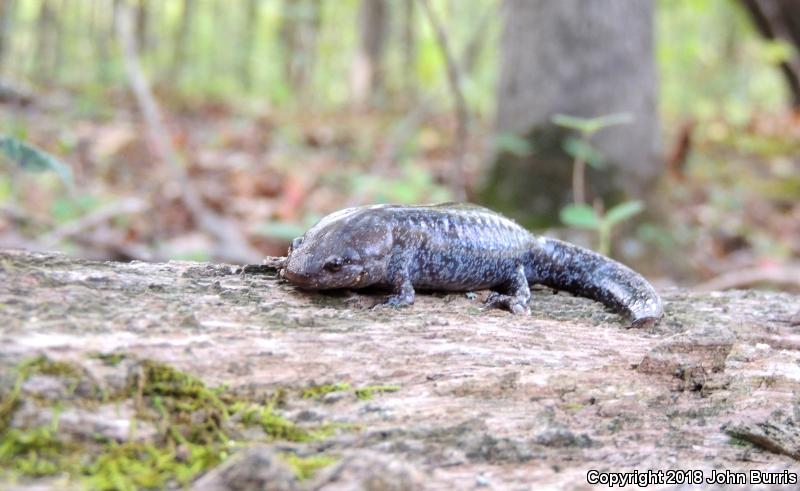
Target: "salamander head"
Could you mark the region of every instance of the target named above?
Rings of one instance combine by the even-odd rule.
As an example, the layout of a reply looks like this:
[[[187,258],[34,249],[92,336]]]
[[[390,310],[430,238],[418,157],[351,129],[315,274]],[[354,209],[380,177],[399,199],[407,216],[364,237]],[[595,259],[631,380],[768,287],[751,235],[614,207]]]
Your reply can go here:
[[[391,248],[391,227],[370,214],[369,209],[355,208],[335,213],[324,218],[301,237],[295,239],[290,249],[285,268],[282,273],[284,278],[295,286],[315,290],[342,288],[360,288],[372,285],[382,280],[385,274]]]

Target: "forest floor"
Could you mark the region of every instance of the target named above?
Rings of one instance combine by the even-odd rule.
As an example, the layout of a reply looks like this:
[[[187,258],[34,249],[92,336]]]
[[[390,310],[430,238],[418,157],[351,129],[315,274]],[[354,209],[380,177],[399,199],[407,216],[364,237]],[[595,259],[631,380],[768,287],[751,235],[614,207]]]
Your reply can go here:
[[[533,291],[532,316],[518,317],[499,310],[481,311],[482,294],[420,294],[414,307],[402,309],[368,308],[381,299],[377,294],[328,294],[301,292],[283,283],[268,269],[191,262],[145,263],[90,262],[48,253],[0,252],[0,430],[0,465],[5,489],[61,489],[89,485],[121,488],[185,484],[196,489],[257,489],[267,481],[276,489],[532,489],[592,489],[586,474],[591,469],[607,472],[690,469],[701,471],[796,471],[800,452],[800,319],[793,318],[800,307],[800,297],[786,293],[747,291],[692,293],[675,289],[664,291],[666,318],[652,330],[628,329],[623,319],[588,300],[540,289]],[[676,484],[660,489],[690,489]],[[762,489],[751,484],[734,489]]]
[[[79,258],[162,261],[174,259],[245,261],[215,241],[213,227],[203,226],[206,217],[187,206],[186,193],[190,190],[209,211],[220,215],[251,249],[246,261],[284,253],[289,242],[323,216],[342,207],[371,203],[426,203],[452,200],[447,177],[452,171],[454,120],[450,115],[434,113],[423,101],[404,109],[318,113],[259,107],[239,107],[223,101],[186,99],[173,92],[160,93],[168,139],[188,177],[188,191],[167,164],[157,157],[135,104],[124,90],[96,95],[56,90],[38,95],[26,106],[6,104],[0,112],[0,131],[44,149],[70,165],[76,188],[70,193],[55,176],[23,172],[8,160],[9,174],[0,173],[0,247],[64,251]],[[800,150],[800,114],[754,114],[749,123],[735,125],[718,118],[665,124],[665,176],[642,222],[614,232],[614,256],[664,284],[687,286],[721,278],[717,288],[771,284],[798,293],[797,275],[785,273],[800,268],[800,163],[793,158]],[[469,198],[479,188],[493,148],[503,142],[492,136],[490,123],[483,117],[472,124],[463,170]],[[593,247],[592,235],[568,237]],[[557,228],[538,232],[559,235],[576,232]]]

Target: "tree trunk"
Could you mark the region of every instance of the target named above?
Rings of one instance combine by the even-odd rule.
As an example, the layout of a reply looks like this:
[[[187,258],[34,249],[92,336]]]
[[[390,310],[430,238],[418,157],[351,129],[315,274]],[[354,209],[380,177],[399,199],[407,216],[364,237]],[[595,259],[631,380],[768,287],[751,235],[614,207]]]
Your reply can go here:
[[[53,37],[57,20],[54,11],[53,13],[54,3],[50,0],[42,0],[38,14],[36,32],[35,69],[35,75],[41,81],[49,81],[52,73],[55,46]]]
[[[286,81],[295,93],[301,97],[306,93],[313,73],[313,69],[316,58],[317,39],[321,21],[321,9],[320,0],[284,0],[283,7],[283,18],[279,34],[284,58],[284,69]]]
[[[616,113],[629,113],[633,118],[632,124],[601,130],[591,142],[609,161],[609,169],[588,175],[588,197],[602,197],[608,205],[626,196],[645,197],[660,172],[656,99],[656,81],[653,51],[653,5],[651,1],[608,0],[601,2],[582,0],[510,0],[505,7],[505,24],[501,44],[501,63],[496,130],[498,135],[513,134],[528,140],[532,151],[525,155],[497,149],[488,179],[480,193],[483,201],[519,219],[530,227],[554,225],[560,209],[570,201],[571,160],[561,148],[568,132],[553,125],[550,118],[559,113],[582,117],[594,117]]]
[[[0,74],[5,66],[5,58],[7,53],[10,52],[10,40],[12,39],[11,34],[13,26],[13,21],[15,14],[15,8],[16,4],[15,0],[4,0],[0,2]]]
[[[742,0],[743,5],[750,15],[756,26],[763,36],[772,40],[781,40],[791,44],[796,48],[788,59],[782,62],[780,66],[792,98],[792,105],[796,108],[800,108],[800,55],[798,51],[800,47],[800,3],[795,0]]]
[[[170,75],[169,79],[174,83],[179,82],[186,55],[186,46],[192,27],[195,8],[195,0],[183,0],[182,7],[182,13],[179,26],[174,38],[173,54],[170,69]]]
[[[67,37],[64,33],[69,33],[67,26],[68,18],[78,19],[79,24],[85,21],[81,17],[78,5],[71,5],[68,0],[61,0],[55,13],[53,26],[54,30],[52,34],[53,58],[50,73],[50,78],[57,78],[61,71],[64,59]],[[70,11],[71,15],[66,14]]]
[[[388,5],[385,0],[362,0],[359,16],[360,45],[351,71],[351,86],[353,101],[357,106],[371,105],[380,95],[383,85],[383,61],[388,29]]]
[[[414,0],[404,0],[403,8],[402,31],[402,54],[403,66],[402,70],[403,76],[403,90],[407,99],[414,100],[416,89],[415,65],[416,67],[416,39],[414,7]]]
[[[498,5],[490,4],[477,21],[474,28],[474,32],[470,35],[468,43],[464,47],[461,58],[461,65],[465,76],[471,75],[474,71],[483,50],[486,45],[486,40],[490,26],[497,16],[498,10]]]
[[[149,35],[149,7],[148,0],[139,0],[135,10],[135,18],[136,40],[137,44],[142,52],[147,51],[150,45],[148,37]]]
[[[114,37],[114,30],[117,0],[112,1],[104,0],[93,0],[92,5],[92,14],[94,27],[93,32],[94,45],[97,61],[95,65],[96,71],[96,80],[102,84],[106,84],[110,82],[112,77],[111,72],[111,48]]]
[[[239,70],[240,79],[244,88],[248,90],[252,89],[252,74],[251,65],[254,46],[256,29],[258,21],[259,8],[259,0],[248,0],[246,8],[246,16],[241,44],[241,54]]]

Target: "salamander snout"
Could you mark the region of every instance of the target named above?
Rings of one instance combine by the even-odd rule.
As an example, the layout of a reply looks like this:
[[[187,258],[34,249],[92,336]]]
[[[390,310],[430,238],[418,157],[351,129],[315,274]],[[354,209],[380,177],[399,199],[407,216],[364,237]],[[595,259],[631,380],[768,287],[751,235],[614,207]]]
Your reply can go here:
[[[315,290],[355,287],[362,287],[367,277],[364,266],[361,262],[359,257],[354,251],[348,251],[342,254],[335,253],[327,254],[313,248],[301,247],[290,252],[283,275],[286,280],[298,287]]]
[[[289,255],[282,273],[283,278],[296,286],[303,288],[314,288],[315,278],[313,268],[309,268],[309,255],[294,251],[290,251]]]

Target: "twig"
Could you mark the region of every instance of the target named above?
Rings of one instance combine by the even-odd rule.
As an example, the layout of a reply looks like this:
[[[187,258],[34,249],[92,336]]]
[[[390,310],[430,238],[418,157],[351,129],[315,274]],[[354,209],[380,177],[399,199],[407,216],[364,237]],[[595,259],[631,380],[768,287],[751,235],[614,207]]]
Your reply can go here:
[[[573,200],[576,205],[585,205],[585,172],[586,162],[582,152],[578,152],[575,157],[573,168],[572,184],[573,190]]]
[[[790,264],[773,267],[763,268],[748,268],[724,273],[710,280],[695,286],[694,290],[701,291],[722,290],[747,287],[760,283],[766,283],[783,284],[800,286],[800,264]]]
[[[392,168],[400,153],[403,147],[413,135],[414,131],[418,128],[429,113],[429,108],[432,101],[427,99],[422,101],[399,122],[390,136],[387,144],[373,161],[370,171],[370,175],[378,175],[385,174],[388,170]]]
[[[118,260],[136,260],[152,262],[162,262],[170,259],[162,256],[145,245],[127,242],[124,231],[108,228],[99,228],[88,232],[75,235],[70,239],[76,244],[82,247],[82,256]],[[35,250],[43,249],[37,246]]]
[[[83,256],[98,257],[121,257],[149,261],[162,259],[153,254],[151,250],[144,246],[135,244],[127,244],[123,233],[109,233],[110,229],[98,229],[98,226],[111,219],[122,215],[145,212],[151,208],[145,201],[134,198],[127,198],[109,204],[82,217],[67,223],[48,233],[43,235],[36,239],[28,239],[21,236],[6,234],[0,237],[0,247],[15,248],[38,251],[54,249],[62,240],[69,239],[83,248]],[[22,221],[28,221],[32,218],[10,207],[0,210],[15,220]]]
[[[493,3],[488,6],[481,16],[478,24],[471,35],[463,51],[461,58],[461,65],[464,74],[472,74],[487,36],[487,31],[492,22],[499,18],[504,18],[503,12],[508,4],[504,1],[499,8]]]
[[[217,240],[217,250],[215,254],[224,260],[242,263],[254,263],[261,255],[249,245],[247,239],[233,222],[209,209],[203,202],[198,193],[189,180],[180,157],[170,142],[169,133],[164,123],[159,109],[140,64],[135,36],[133,34],[130,7],[124,2],[120,2],[117,18],[117,30],[119,41],[123,48],[124,61],[128,75],[130,85],[142,114],[151,148],[156,158],[166,165],[171,175],[179,184],[182,200],[198,227]]]
[[[460,70],[449,46],[449,42],[443,27],[435,12],[430,6],[427,0],[418,0],[426,14],[433,29],[445,60],[448,84],[454,100],[457,123],[454,146],[454,153],[451,172],[451,187],[457,200],[462,201],[466,198],[464,171],[463,167],[466,149],[468,134],[469,115],[466,103],[461,87],[461,81]]]
[[[37,242],[42,249],[49,249],[55,247],[58,243],[67,238],[74,237],[111,219],[118,216],[143,212],[151,207],[142,200],[135,198],[127,198],[110,204],[96,210],[80,218],[67,223],[39,238]]]
[[[682,182],[686,180],[685,168],[689,154],[692,148],[693,140],[693,133],[697,122],[693,118],[689,118],[679,126],[678,134],[669,155],[666,160],[666,165],[669,175],[676,181]]]

